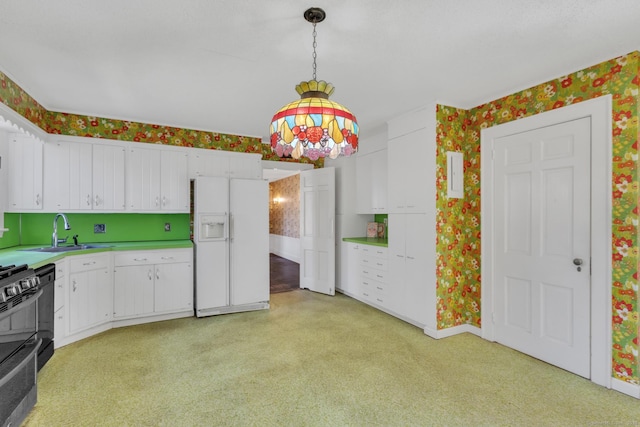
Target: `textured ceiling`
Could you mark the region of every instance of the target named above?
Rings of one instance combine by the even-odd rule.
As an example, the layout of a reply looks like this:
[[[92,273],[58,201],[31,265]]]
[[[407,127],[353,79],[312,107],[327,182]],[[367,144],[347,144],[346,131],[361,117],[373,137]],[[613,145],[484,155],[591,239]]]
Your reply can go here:
[[[49,110],[53,110],[267,138],[271,116],[285,104],[298,98],[293,86],[312,77],[312,27],[301,15],[310,6],[323,7],[328,18],[317,26],[318,78],[334,83],[336,89],[331,99],[346,105],[357,117],[364,136],[387,120],[434,100],[465,109],[640,48],[640,0],[349,0],[247,0],[229,1],[201,0],[1,0],[0,5],[0,69]]]

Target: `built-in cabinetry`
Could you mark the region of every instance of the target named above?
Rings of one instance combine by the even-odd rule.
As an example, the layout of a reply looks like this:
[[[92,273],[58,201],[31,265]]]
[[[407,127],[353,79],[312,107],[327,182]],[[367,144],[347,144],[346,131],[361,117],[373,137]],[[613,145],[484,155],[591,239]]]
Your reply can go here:
[[[388,146],[388,213],[417,213],[424,212],[435,197],[435,193],[431,194],[428,190],[432,181],[435,177],[434,171],[435,165],[429,160],[435,158],[435,133],[431,134],[431,129],[422,128],[409,133],[390,138]],[[393,127],[389,126],[390,133]]]
[[[189,212],[189,195],[188,156],[185,151],[163,150],[141,147],[139,145],[127,147],[127,181],[127,189],[126,193],[127,209],[131,211],[156,211]]]
[[[193,255],[191,249],[174,249],[170,250],[132,251],[118,252],[114,254],[114,319],[122,319],[189,310],[193,311]]]
[[[26,134],[18,133],[9,133],[7,156],[3,163],[2,167],[7,167],[8,184],[7,191],[7,210],[12,212],[33,211],[43,210],[43,142],[39,139]]]
[[[369,154],[358,154],[356,161],[357,208],[357,213],[361,214],[382,213],[387,212],[387,150],[383,149]]]
[[[91,254],[70,255],[56,262],[54,333],[55,346],[60,347],[114,327],[193,316],[193,248],[164,249],[98,252]]]
[[[105,211],[121,211],[125,209],[125,150],[123,146],[60,139],[44,144],[44,175],[45,179],[44,192],[44,211],[86,211],[90,210]]]
[[[394,296],[389,292],[387,280],[388,271],[388,253],[387,248],[369,245],[361,245],[359,249],[359,266],[358,295],[365,301],[386,308],[390,308],[390,301]]]
[[[67,308],[68,320],[68,331],[70,335],[110,321],[112,317],[113,308],[113,283],[111,271],[111,256],[108,252],[95,254],[74,256],[68,260],[68,272],[69,276],[68,291],[68,304]]]
[[[54,300],[54,335],[55,339],[62,339],[67,336],[66,319],[66,312],[65,308],[67,291],[67,277],[66,273],[67,267],[67,263],[66,258],[55,262]]]
[[[189,152],[189,178],[194,179],[201,176],[252,179],[262,179],[261,154],[242,153],[226,152],[217,150],[197,149],[191,149]]]

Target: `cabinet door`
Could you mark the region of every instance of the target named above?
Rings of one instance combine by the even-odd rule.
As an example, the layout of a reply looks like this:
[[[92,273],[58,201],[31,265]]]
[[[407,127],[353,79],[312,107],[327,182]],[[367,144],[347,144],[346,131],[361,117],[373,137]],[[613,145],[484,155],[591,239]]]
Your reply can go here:
[[[184,212],[189,212],[189,188],[188,165],[188,157],[186,153],[174,151],[164,150],[161,153],[161,198],[160,205],[162,210]]]
[[[372,174],[372,160],[371,155],[359,155],[356,159],[356,182],[357,192],[356,196],[357,212],[359,214],[368,214],[373,213],[372,200],[372,193],[373,189],[371,180]]]
[[[229,157],[229,175],[231,178],[260,179],[262,178],[262,167],[260,158],[257,156],[249,154],[237,154]]]
[[[44,208],[48,211],[81,210],[91,210],[93,202],[92,177],[92,144],[87,143],[64,141],[51,142],[44,145],[44,191],[45,195]]]
[[[406,214],[405,219],[406,224],[405,251],[406,256],[405,271],[405,283],[403,303],[404,310],[403,314],[422,325],[426,324],[427,313],[435,309],[435,304],[432,308],[428,303],[430,299],[428,293],[435,295],[435,270],[431,275],[427,266],[436,260],[427,258],[428,245],[435,245],[433,232],[429,233],[429,225],[426,221],[426,214]]]
[[[107,211],[120,211],[125,209],[125,150],[123,147],[100,144],[93,144],[93,154],[92,158],[93,172],[92,177],[93,209]]]
[[[192,263],[182,262],[184,263],[172,263],[155,265],[155,280],[154,309],[156,313],[181,311],[188,310],[193,310],[193,270]]]
[[[153,313],[154,309],[154,265],[129,266],[116,267],[114,275],[114,318],[118,318],[133,317]]]
[[[389,277],[390,287],[394,290],[389,302],[392,310],[400,314],[405,314],[406,310],[404,302],[405,298],[405,285],[407,273],[406,270],[406,253],[405,249],[406,235],[406,215],[402,214],[389,214],[388,219],[389,228],[394,231],[389,234],[388,246],[389,254]]]
[[[6,162],[8,171],[8,209],[12,211],[31,210],[42,210],[43,206],[43,142],[28,135],[15,133],[9,136],[8,162]]]
[[[70,275],[69,320],[69,331],[72,333],[109,321],[112,310],[112,300],[111,285],[108,279],[108,269],[101,269],[77,273]]]
[[[426,212],[427,206],[435,203],[435,172],[435,134],[430,137],[428,129],[424,128],[408,135],[404,150],[405,156],[405,161],[404,168],[406,184],[404,190],[407,213],[422,213]],[[430,191],[432,187],[434,190]]]
[[[340,259],[341,265],[339,270],[340,272],[340,277],[339,286],[342,291],[350,295],[356,295],[358,287],[360,257],[359,252],[359,246],[357,243],[349,242],[341,242],[342,247],[342,251]]]
[[[229,173],[229,159],[227,155],[216,150],[193,149],[189,153],[189,178],[193,179],[200,176],[219,177],[228,177]]]
[[[371,154],[371,167],[372,197],[371,195],[373,212],[376,213],[383,213],[387,212],[387,189],[388,185],[387,181],[388,169],[387,150],[381,150]]]
[[[126,197],[128,209],[139,211],[157,211],[161,209],[160,204],[160,192],[161,182],[160,173],[161,169],[160,150],[139,148],[131,148],[127,151],[126,166]]]

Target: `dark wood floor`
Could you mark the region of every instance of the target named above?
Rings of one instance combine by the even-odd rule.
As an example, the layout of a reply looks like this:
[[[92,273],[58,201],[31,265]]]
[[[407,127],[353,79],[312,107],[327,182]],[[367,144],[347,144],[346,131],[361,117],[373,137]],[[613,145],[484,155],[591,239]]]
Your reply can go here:
[[[270,254],[270,292],[272,293],[287,292],[299,289],[299,264],[273,254]]]

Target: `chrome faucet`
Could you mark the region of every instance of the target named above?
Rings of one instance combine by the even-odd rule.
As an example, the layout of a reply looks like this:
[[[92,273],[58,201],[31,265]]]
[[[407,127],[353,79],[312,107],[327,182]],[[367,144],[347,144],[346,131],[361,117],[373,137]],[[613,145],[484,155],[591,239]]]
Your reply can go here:
[[[62,239],[58,239],[57,230],[57,222],[59,217],[62,217],[64,221],[64,226],[65,230],[69,230],[72,228],[71,227],[65,214],[62,213],[58,213],[55,217],[53,223],[52,246],[53,247],[58,247],[59,242],[60,243],[65,243],[67,242],[67,238]]]

